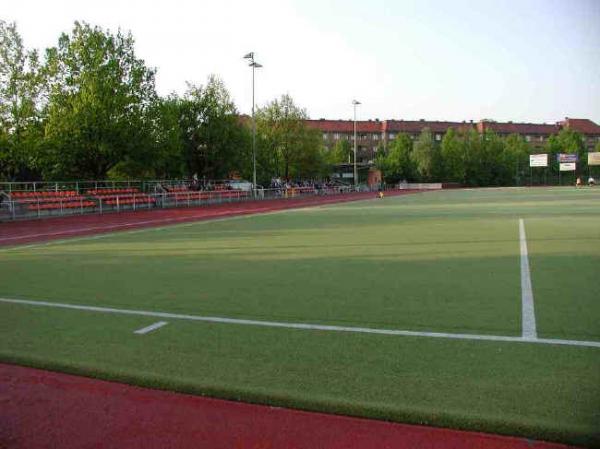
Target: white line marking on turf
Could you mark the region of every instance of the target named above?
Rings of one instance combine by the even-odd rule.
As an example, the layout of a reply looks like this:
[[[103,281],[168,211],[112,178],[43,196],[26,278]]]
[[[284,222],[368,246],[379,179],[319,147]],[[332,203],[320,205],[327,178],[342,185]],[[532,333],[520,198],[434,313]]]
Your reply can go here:
[[[243,214],[229,215],[226,213],[221,213],[210,216],[194,217],[178,217],[117,224],[106,227],[82,228],[71,230],[60,231],[56,233],[51,233],[31,234],[24,236],[19,236],[4,238],[0,238],[0,241],[12,240],[55,235],[65,235],[65,238],[33,243],[22,245],[16,243],[11,244],[17,246],[12,246],[0,247],[0,252],[20,250],[80,241],[100,239],[115,236],[120,227],[128,227],[139,224],[162,223],[172,223],[161,226],[143,227],[138,229],[128,230],[121,230],[118,235],[158,231],[169,229],[214,223],[228,220],[245,219],[266,215],[272,215],[297,211],[307,208],[302,206],[292,208],[276,210],[267,207],[260,209],[245,209]],[[376,201],[372,198],[354,200],[338,202],[329,202],[307,206],[316,209],[325,209],[356,202],[371,201]],[[88,230],[101,230],[108,231],[107,233],[77,237],[77,235],[69,238],[69,234]],[[183,220],[187,220],[183,223],[176,223]]]
[[[27,300],[0,298],[0,302],[7,303],[67,309],[116,314],[146,316],[173,319],[218,323],[269,327],[293,329],[372,334],[399,336],[440,338],[464,340],[495,341],[574,346],[600,348],[600,341],[588,341],[522,337],[468,334],[462,334],[385,329],[302,323],[265,321],[206,316],[180,314],[126,309],[109,308],[101,307]]]
[[[536,324],[533,295],[528,257],[528,252],[526,238],[525,228],[523,219],[519,219],[520,250],[521,264],[521,276],[522,310],[522,338],[534,339],[537,338]]]
[[[134,331],[135,334],[137,334],[141,335],[146,334],[160,328],[168,324],[166,321],[160,321],[153,324],[143,328]]]
[[[158,219],[118,223],[110,225],[89,227],[68,229],[62,231],[23,235],[10,237],[4,237],[0,238],[0,242],[12,240],[20,240],[41,237],[47,237],[63,235],[77,234],[81,232],[96,231],[112,231],[133,226],[152,224],[177,223],[183,221],[204,220],[209,220],[213,217],[221,218],[224,214],[227,216],[231,212],[222,212],[207,216],[196,216],[174,217]],[[263,208],[261,209],[241,209],[236,211],[236,215],[232,215],[232,217],[249,213],[257,214],[263,211],[269,211],[269,208]]]
[[[258,209],[252,209],[251,213],[227,216],[214,215],[205,219],[191,219],[182,223],[175,223],[159,226],[137,228],[132,230],[123,230],[116,232],[113,230],[102,228],[110,232],[100,234],[81,236],[66,237],[61,239],[55,239],[46,241],[20,245],[15,243],[16,246],[12,246],[0,247],[0,252],[17,251],[27,249],[57,245],[81,241],[94,240],[108,238],[116,236],[160,231],[164,230],[205,225],[226,221],[248,219],[261,216],[280,214],[303,209],[302,207],[277,210],[268,210],[268,208]],[[324,203],[326,204],[312,206],[316,208],[329,208],[337,204]],[[127,226],[141,223],[136,221],[135,223],[126,223]],[[31,234],[29,237],[36,236]],[[80,228],[75,231],[81,231]],[[46,234],[38,234],[41,236]]]
[[[204,220],[192,220],[181,223],[176,223],[164,226],[144,227],[137,229],[120,231],[119,233],[113,231],[101,234],[89,235],[78,237],[68,237],[61,239],[56,239],[29,244],[13,246],[0,247],[0,252],[11,251],[57,245],[74,242],[101,239],[117,236],[160,231],[170,229],[176,229],[184,227],[191,227],[233,220],[246,219],[262,215],[269,215],[283,213],[294,209],[280,210],[268,212],[261,212],[249,214],[212,218]]]

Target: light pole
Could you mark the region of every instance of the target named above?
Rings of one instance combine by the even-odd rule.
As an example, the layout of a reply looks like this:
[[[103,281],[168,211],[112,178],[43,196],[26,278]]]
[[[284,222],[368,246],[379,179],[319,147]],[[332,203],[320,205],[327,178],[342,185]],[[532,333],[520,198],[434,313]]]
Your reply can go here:
[[[263,66],[254,60],[254,52],[250,52],[244,56],[244,59],[248,59],[250,61],[249,66],[252,67],[252,127],[253,135],[252,140],[253,162],[253,194],[256,195],[256,132],[255,109],[255,69]]]
[[[357,132],[356,111],[356,107],[362,103],[358,102],[360,101],[354,100],[352,102],[354,110],[354,168],[353,166],[354,172],[354,178],[355,190],[358,186],[358,182],[357,161]]]

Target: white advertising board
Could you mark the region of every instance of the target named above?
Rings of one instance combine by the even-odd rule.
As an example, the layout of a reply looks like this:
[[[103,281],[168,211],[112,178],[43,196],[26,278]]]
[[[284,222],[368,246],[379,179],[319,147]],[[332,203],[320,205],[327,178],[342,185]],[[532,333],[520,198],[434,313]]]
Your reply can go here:
[[[600,152],[591,152],[587,154],[588,158],[588,165],[600,165]]]
[[[548,165],[548,154],[534,154],[530,155],[530,167],[547,167]]]
[[[560,163],[560,171],[575,171],[576,169],[576,163],[574,162],[569,162],[567,163]]]

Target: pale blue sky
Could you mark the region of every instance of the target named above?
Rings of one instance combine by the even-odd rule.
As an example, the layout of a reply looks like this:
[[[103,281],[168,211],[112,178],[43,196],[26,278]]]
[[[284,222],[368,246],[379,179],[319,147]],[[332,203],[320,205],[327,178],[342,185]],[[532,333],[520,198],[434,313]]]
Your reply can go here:
[[[255,51],[257,58],[264,66],[257,75],[257,104],[288,92],[314,118],[352,118],[352,98],[360,99],[359,118],[457,120],[488,119],[555,123],[566,116],[588,118],[600,123],[600,0],[434,1],[257,0],[253,1],[136,1],[110,0],[90,2],[71,0],[38,1],[21,0],[3,4],[1,18],[17,22],[27,45],[40,48],[55,44],[59,32],[69,30],[76,19],[114,29],[118,27],[132,31],[137,41],[138,54],[158,70],[157,85],[160,93],[183,92],[186,80],[202,84],[210,72],[222,76],[241,112],[248,112],[251,106],[250,73],[241,57],[249,51]]]

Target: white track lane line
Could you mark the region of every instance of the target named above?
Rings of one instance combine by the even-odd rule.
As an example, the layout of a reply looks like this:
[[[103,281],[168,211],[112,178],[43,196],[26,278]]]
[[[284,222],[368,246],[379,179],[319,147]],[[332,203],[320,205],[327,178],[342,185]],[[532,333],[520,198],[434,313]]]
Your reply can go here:
[[[519,219],[520,250],[521,270],[521,288],[522,310],[522,337],[528,339],[533,339],[537,338],[536,322],[533,296],[527,246],[525,228],[523,219]]]
[[[153,324],[143,328],[134,331],[135,334],[143,335],[158,329],[168,324],[168,322],[164,321],[160,321]]]
[[[34,243],[26,245],[18,245],[18,243],[11,243],[15,246],[0,247],[0,251],[28,248],[42,246],[49,244],[100,238],[113,235],[112,231],[116,231],[134,226],[150,224],[164,224],[167,226],[153,227],[147,227],[130,231],[125,231],[121,234],[130,233],[145,232],[170,228],[178,226],[187,226],[233,219],[247,218],[259,215],[269,215],[297,211],[308,208],[325,208],[331,206],[343,205],[352,202],[371,201],[374,199],[366,197],[345,201],[329,201],[322,203],[318,203],[307,206],[300,206],[291,208],[274,210],[269,207],[242,209],[233,214],[229,212],[223,212],[207,216],[198,216],[176,217],[121,223],[111,225],[71,229],[56,232],[32,234],[9,237],[0,237],[0,242],[5,242],[24,239],[42,237],[49,237],[63,235],[67,238],[63,239],[57,239],[45,242]],[[105,234],[77,237],[77,233],[88,231],[108,231]],[[68,238],[71,234],[75,234],[75,238]],[[185,223],[177,223],[183,221]]]
[[[167,319],[173,319],[208,322],[226,324],[245,325],[293,329],[356,333],[416,337],[442,338],[447,339],[510,342],[587,347],[600,348],[600,341],[587,341],[540,338],[533,339],[521,337],[468,334],[462,334],[385,329],[301,323],[265,321],[181,314],[125,309],[110,308],[38,301],[4,298],[0,298],[0,303],[6,303],[86,311],[104,313],[157,317]]]

